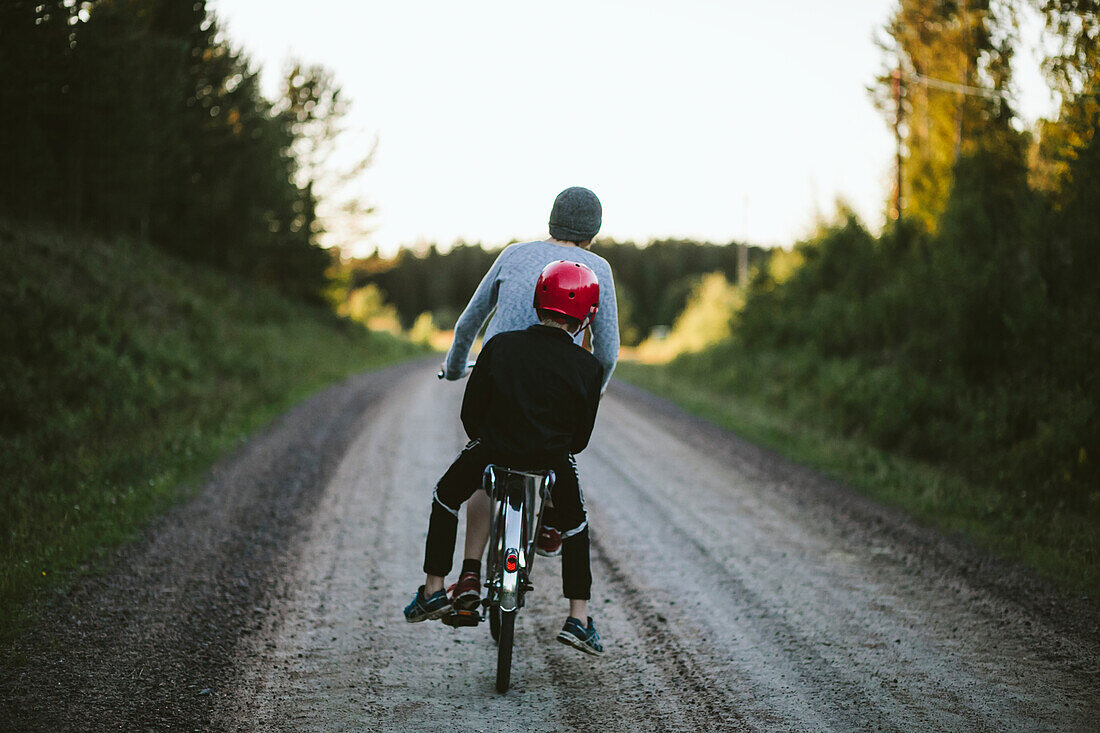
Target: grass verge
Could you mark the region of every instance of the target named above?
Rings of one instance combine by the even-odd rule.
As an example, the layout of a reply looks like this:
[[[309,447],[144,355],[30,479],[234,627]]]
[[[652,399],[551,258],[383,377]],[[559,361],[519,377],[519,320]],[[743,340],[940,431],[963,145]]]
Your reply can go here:
[[[700,355],[658,366],[621,361],[615,376],[675,402],[689,412],[713,422],[758,445],[762,445],[858,489],[878,501],[900,508],[945,532],[958,532],[1007,559],[1022,562],[1067,590],[1095,599],[1100,597],[1100,569],[1095,561],[1098,541],[1095,518],[1067,512],[967,479],[945,468],[880,450],[856,434],[846,435],[831,422],[828,412],[810,394],[769,379],[768,372],[763,370],[740,386],[731,382],[729,369]],[[735,372],[745,374],[744,364]]]
[[[9,638],[28,621],[21,609],[29,598],[96,564],[114,547],[133,538],[146,521],[188,495],[197,478],[223,453],[290,406],[318,389],[358,371],[408,358],[426,350],[387,335],[372,333],[321,308],[286,300],[272,290],[172,258],[150,246],[127,240],[109,241],[0,223],[0,295],[6,312],[0,338],[0,478],[0,642]]]

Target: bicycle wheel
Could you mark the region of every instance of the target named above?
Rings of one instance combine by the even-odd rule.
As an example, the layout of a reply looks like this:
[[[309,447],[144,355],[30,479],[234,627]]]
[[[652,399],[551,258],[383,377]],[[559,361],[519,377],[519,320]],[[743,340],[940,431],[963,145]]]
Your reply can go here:
[[[499,633],[496,688],[498,692],[503,693],[507,691],[510,685],[510,672],[512,657],[516,611],[510,612],[499,612],[500,618],[500,628]]]

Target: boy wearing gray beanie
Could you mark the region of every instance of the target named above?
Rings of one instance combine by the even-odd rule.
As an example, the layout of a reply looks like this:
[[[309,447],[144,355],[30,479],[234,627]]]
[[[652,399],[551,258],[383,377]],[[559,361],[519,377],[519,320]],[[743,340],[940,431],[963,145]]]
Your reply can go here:
[[[465,372],[467,360],[476,335],[491,315],[483,342],[502,331],[521,330],[537,322],[529,292],[544,267],[551,262],[562,259],[579,262],[593,270],[600,282],[600,306],[591,328],[593,353],[605,369],[605,389],[617,361],[619,346],[616,299],[611,269],[605,259],[587,250],[602,224],[602,206],[595,193],[584,187],[570,187],[557,194],[550,216],[548,239],[511,245],[504,249],[483,279],[456,323],[453,342],[443,366],[445,377],[450,380],[459,379]]]
[[[602,223],[602,206],[595,194],[587,188],[579,187],[572,187],[564,190],[556,197],[551,213],[549,224],[549,231],[552,238],[573,243],[590,242],[598,232]]]

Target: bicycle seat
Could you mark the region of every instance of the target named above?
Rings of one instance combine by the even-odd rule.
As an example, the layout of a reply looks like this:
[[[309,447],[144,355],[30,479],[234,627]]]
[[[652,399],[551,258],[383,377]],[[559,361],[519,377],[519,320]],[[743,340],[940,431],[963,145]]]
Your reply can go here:
[[[517,480],[523,481],[532,480],[537,481],[544,495],[548,496],[556,480],[555,472],[550,469],[537,469],[515,468],[498,464],[488,464],[483,475],[483,486],[488,493],[492,494],[491,487],[497,483],[504,485]]]
[[[554,471],[550,469],[537,469],[515,468],[498,464],[489,464],[485,470],[494,470],[499,472],[504,475],[514,475],[523,477],[541,479],[546,478],[555,479]]]

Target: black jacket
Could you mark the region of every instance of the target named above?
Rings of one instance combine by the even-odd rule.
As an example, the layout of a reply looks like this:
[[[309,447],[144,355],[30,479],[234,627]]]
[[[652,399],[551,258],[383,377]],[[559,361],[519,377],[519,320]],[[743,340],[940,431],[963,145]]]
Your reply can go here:
[[[485,344],[470,375],[461,410],[461,418],[469,438],[480,440],[504,461],[514,464],[526,463],[528,468],[540,467],[541,463],[583,450],[587,446],[594,425],[603,377],[603,368],[594,356],[574,343],[565,331],[550,326],[534,325],[525,330],[497,334]]]

